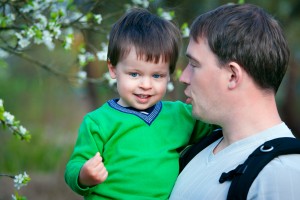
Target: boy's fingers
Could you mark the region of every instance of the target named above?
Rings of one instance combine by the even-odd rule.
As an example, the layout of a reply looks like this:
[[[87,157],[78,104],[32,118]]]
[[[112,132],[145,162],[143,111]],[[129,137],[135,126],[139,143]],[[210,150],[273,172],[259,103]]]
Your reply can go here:
[[[102,162],[102,157],[101,157],[99,152],[97,152],[94,157],[93,156],[90,160],[91,164],[94,164],[92,165],[96,166],[100,163]]]
[[[99,180],[100,181],[102,182],[106,180],[108,176],[108,172],[105,167],[103,167],[99,170],[98,174],[99,172],[99,178],[98,176]]]
[[[98,151],[92,159],[94,160],[98,160],[101,159],[102,161],[102,157],[101,157],[99,152]]]

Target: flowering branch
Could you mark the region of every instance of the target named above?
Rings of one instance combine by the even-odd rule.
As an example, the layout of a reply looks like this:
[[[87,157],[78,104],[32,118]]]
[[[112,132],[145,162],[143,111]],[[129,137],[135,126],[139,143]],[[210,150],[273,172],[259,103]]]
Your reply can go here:
[[[21,187],[26,186],[31,179],[27,173],[25,171],[23,174],[19,174],[14,176],[12,175],[4,174],[0,174],[0,177],[6,177],[10,178],[14,180],[14,187],[18,190],[20,190]],[[19,195],[18,192],[15,192],[15,195],[12,195],[12,199],[15,200],[26,200],[26,197]]]
[[[3,127],[4,128],[8,127],[9,130],[21,140],[25,140],[25,141],[29,142],[31,138],[31,136],[29,132],[26,128],[21,125],[19,121],[15,120],[15,116],[4,110],[3,101],[4,100],[0,99],[0,121]]]
[[[82,46],[89,46],[94,52],[89,52],[83,47],[80,48],[77,57],[77,69],[79,70],[76,75],[71,75],[57,70],[52,66],[41,62],[24,53],[31,45],[40,45],[44,44],[51,52],[56,48],[57,42],[61,43],[65,50],[70,50],[75,41],[75,35],[85,30],[94,31],[98,32],[102,35],[107,35],[111,23],[108,19],[120,14],[131,7],[142,7],[147,8],[152,0],[131,0],[133,4],[127,4],[123,5],[123,11],[119,8],[117,12],[110,12],[104,15],[98,12],[97,8],[105,5],[105,1],[99,0],[82,3],[77,3],[72,0],[67,1],[55,0],[36,0],[18,1],[14,1],[5,1],[0,4],[1,13],[0,14],[0,41],[0,60],[5,58],[1,53],[12,54],[30,62],[46,70],[55,75],[71,80],[78,80],[79,83],[87,82],[96,83],[102,83],[106,80],[104,76],[97,78],[88,78],[84,68],[86,66],[97,59],[101,61],[106,61],[107,49],[107,40],[101,43],[101,51],[94,47],[91,48],[92,44],[82,44]],[[157,14],[168,20],[172,20],[176,15],[173,11],[168,12],[158,7]],[[189,31],[187,24],[184,24],[181,28],[183,38],[189,35]]]

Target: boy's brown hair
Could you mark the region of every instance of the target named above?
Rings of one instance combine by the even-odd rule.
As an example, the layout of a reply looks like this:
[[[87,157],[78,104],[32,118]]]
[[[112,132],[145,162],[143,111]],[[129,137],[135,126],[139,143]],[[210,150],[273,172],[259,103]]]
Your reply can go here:
[[[120,60],[128,55],[128,54],[133,46],[137,53],[137,57],[146,61],[157,63],[162,59],[163,62],[169,62],[169,70],[171,75],[174,72],[180,49],[181,39],[180,30],[171,22],[161,18],[151,13],[145,9],[138,8],[134,8],[121,17],[113,26],[110,33],[107,58],[114,67]]]

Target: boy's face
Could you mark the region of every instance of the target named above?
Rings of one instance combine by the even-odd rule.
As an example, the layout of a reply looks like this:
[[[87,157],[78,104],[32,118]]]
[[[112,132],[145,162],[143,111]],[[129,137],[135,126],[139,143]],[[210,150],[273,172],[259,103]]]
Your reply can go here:
[[[167,84],[170,79],[169,70],[169,63],[165,63],[160,60],[159,63],[147,62],[138,58],[136,53],[135,48],[132,47],[130,52],[127,57],[120,60],[116,66],[112,66],[109,62],[108,66],[111,78],[117,79],[117,87],[120,97],[118,104],[124,107],[133,107],[137,109],[142,110],[146,109],[152,106],[162,99],[166,92]]]

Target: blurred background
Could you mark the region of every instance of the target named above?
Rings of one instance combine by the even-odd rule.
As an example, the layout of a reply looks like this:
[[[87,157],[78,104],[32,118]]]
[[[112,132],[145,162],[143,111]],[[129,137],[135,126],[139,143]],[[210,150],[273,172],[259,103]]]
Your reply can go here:
[[[108,81],[101,79],[103,81],[91,81],[95,78],[102,77],[107,71],[106,61],[96,60],[88,64],[84,69],[92,80],[81,84],[77,81],[55,73],[48,69],[17,55],[11,55],[6,59],[7,65],[0,68],[0,97],[4,102],[5,110],[13,113],[30,132],[32,137],[30,142],[21,141],[17,139],[7,130],[0,129],[0,172],[7,174],[18,174],[26,171],[32,179],[27,186],[22,188],[19,193],[30,199],[57,199],[83,199],[72,192],[64,182],[64,170],[76,140],[78,128],[84,115],[88,112],[100,106],[108,100],[117,96],[114,87],[110,86]],[[289,69],[279,90],[277,96],[278,107],[282,118],[299,138],[300,136],[299,115],[300,107],[300,37],[300,0],[270,0],[266,1],[256,0],[246,0],[245,3],[251,3],[261,6],[281,22],[290,46],[291,54]],[[99,1],[98,7],[94,8],[93,12],[100,13],[106,26],[100,27],[99,32],[87,29],[75,35],[75,41],[71,50],[67,52],[63,49],[58,48],[51,52],[45,46],[34,45],[26,49],[26,53],[42,63],[50,64],[58,71],[73,74],[76,68],[75,64],[77,47],[83,42],[93,44],[100,47],[103,42],[107,43],[107,35],[112,24],[125,12],[124,5],[132,1]],[[148,9],[156,14],[158,8],[176,12],[174,21],[180,25],[186,22],[190,24],[196,16],[226,3],[238,1],[204,0],[159,0],[151,2]],[[5,177],[0,177],[0,200],[9,199],[14,192],[13,181]],[[175,72],[173,79],[174,90],[167,93],[165,100],[185,100],[183,92],[184,86],[179,82]],[[184,69],[186,62],[184,54],[188,39],[183,39],[184,44],[177,69]],[[73,4],[88,5],[96,1],[78,0]]]

